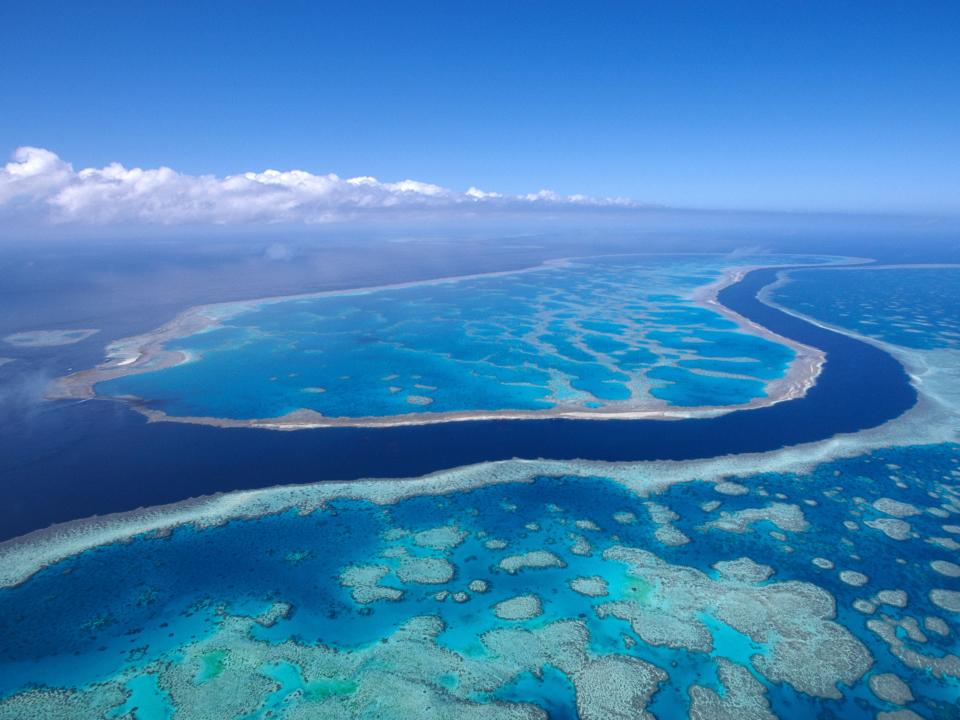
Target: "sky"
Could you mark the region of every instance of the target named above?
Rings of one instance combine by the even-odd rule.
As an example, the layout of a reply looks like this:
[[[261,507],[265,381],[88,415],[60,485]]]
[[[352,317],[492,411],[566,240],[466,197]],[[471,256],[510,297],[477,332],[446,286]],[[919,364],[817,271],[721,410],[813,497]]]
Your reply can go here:
[[[0,159],[0,214],[90,222],[183,220],[215,223],[284,220],[323,222],[371,207],[503,207],[575,204],[624,208],[624,197],[634,203],[696,208],[958,214],[960,210],[960,10],[959,2],[769,2],[406,2],[59,2],[6,0],[0,4]]]

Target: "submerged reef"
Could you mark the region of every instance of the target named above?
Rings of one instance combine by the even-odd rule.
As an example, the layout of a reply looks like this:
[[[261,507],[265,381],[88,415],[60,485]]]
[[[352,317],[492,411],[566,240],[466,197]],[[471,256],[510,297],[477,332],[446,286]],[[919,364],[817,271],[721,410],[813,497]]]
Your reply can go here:
[[[811,271],[792,271],[788,282],[769,294],[777,303],[830,324],[901,347],[923,350],[945,349],[960,350],[960,298],[956,289],[960,283],[960,266],[902,266],[866,267],[833,272]]]
[[[5,336],[1,339],[8,344],[20,348],[34,348],[53,347],[78,343],[97,333],[99,329],[70,329],[66,330],[39,330],[19,332]],[[0,359],[0,364],[3,364],[2,359]]]
[[[114,342],[103,365],[59,380],[51,394],[58,397],[90,397],[95,395],[125,399],[153,420],[286,429],[332,425],[394,425],[483,417],[684,417],[693,414],[714,415],[736,407],[758,407],[805,394],[819,371],[823,353],[765,330],[711,300],[718,286],[736,278],[736,267],[839,261],[821,256],[760,255],[731,258],[710,255],[656,256],[633,255],[560,261],[522,271],[428,281],[402,285],[194,307],[155,332]]]
[[[960,445],[945,444],[881,450],[820,464],[800,473],[771,472],[726,478],[745,491],[718,494],[716,482],[693,480],[656,487],[652,501],[615,478],[552,475],[422,494],[397,493],[378,502],[342,496],[294,509],[253,513],[218,524],[183,524],[65,557],[0,593],[0,718],[320,718],[327,717],[634,718],[868,718],[908,711],[921,718],[949,718],[960,712],[960,581],[951,572],[957,552],[930,539],[948,537],[960,522]],[[897,540],[865,524],[891,510],[910,513],[911,537]],[[688,539],[679,544],[665,526]]]

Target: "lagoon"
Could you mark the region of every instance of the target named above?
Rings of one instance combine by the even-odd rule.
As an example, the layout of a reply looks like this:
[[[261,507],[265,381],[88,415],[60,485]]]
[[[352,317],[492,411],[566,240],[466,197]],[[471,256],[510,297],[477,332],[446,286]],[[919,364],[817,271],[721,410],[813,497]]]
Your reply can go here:
[[[816,352],[750,324],[722,307],[708,304],[710,287],[738,266],[828,261],[824,258],[690,256],[621,256],[558,261],[530,270],[318,295],[278,298],[197,308],[182,315],[157,334],[116,342],[107,350],[112,359],[97,372],[67,378],[66,385],[90,382],[98,396],[131,399],[148,417],[215,424],[289,428],[336,424],[364,425],[490,417],[590,417],[688,416],[696,411],[759,406],[804,392],[817,370]]]

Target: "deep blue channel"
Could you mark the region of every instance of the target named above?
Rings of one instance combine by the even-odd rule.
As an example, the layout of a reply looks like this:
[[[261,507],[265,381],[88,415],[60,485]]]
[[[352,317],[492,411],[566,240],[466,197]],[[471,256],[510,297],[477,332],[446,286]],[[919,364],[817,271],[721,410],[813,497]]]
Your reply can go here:
[[[617,461],[670,459],[682,460],[771,450],[877,426],[903,413],[916,403],[916,395],[901,364],[872,345],[812,324],[762,303],[756,294],[786,268],[754,270],[718,295],[723,305],[781,335],[826,351],[827,361],[816,385],[802,398],[759,409],[738,411],[716,418],[675,421],[557,420],[476,421],[386,428],[333,428],[287,432],[250,429],[227,429],[171,423],[150,423],[122,403],[101,401],[72,404],[49,403],[49,409],[27,422],[3,428],[0,440],[0,541],[59,522],[172,502],[218,492],[324,480],[414,476],[471,463],[513,458],[587,459]]]

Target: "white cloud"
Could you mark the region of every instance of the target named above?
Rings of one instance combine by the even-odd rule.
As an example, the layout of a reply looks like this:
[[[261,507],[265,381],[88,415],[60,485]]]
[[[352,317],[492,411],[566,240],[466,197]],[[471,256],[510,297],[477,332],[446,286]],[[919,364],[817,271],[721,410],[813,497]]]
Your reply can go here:
[[[638,207],[624,198],[595,198],[582,195],[563,196],[548,190],[513,196],[471,188],[463,193],[425,182],[408,179],[390,183],[368,176],[344,179],[334,174],[316,175],[302,170],[250,172],[226,177],[185,175],[165,166],[155,169],[127,168],[115,162],[105,167],[76,170],[54,153],[43,148],[21,147],[0,171],[0,216],[30,222],[101,224],[140,223],[172,225],[187,224],[310,223],[326,222],[386,211],[447,211],[460,209],[473,212],[480,208],[511,210],[530,208],[555,209],[567,207]]]

